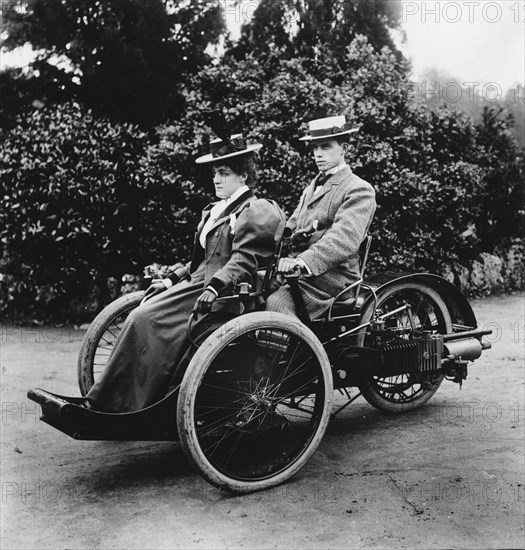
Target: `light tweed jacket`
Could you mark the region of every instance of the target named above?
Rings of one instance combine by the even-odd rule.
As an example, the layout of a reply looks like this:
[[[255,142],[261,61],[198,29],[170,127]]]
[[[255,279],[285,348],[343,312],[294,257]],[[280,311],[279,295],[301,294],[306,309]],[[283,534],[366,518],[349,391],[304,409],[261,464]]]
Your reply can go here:
[[[292,255],[302,258],[310,269],[313,276],[303,280],[309,284],[333,296],[345,286],[356,280],[359,275],[359,262],[358,253],[360,245],[367,233],[376,208],[375,191],[371,185],[353,173],[349,167],[345,166],[326,181],[320,191],[314,195],[315,180],[305,189],[298,205],[287,223],[296,235],[315,228],[309,240],[293,239],[297,244],[293,246]]]

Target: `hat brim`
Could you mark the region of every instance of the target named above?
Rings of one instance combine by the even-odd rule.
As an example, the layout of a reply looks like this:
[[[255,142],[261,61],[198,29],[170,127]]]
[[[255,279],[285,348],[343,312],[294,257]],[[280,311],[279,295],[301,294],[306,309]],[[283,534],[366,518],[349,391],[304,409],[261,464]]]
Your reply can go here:
[[[195,160],[195,163],[200,164],[217,162],[226,159],[257,151],[262,148],[262,144],[255,143],[247,146],[247,148],[241,151],[235,152],[220,156],[214,156],[210,153],[206,155],[199,157]]]
[[[359,131],[360,127],[355,127],[355,128],[334,134],[329,134],[317,136],[313,136],[309,135],[299,138],[300,141],[314,141],[327,140],[335,138],[339,136],[354,133]]]

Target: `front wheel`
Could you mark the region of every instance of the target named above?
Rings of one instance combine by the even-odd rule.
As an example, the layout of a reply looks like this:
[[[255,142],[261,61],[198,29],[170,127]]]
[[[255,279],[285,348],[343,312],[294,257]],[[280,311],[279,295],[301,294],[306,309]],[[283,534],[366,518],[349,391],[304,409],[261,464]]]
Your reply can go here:
[[[446,305],[438,293],[431,288],[422,284],[407,281],[394,284],[379,294],[376,311],[381,315],[398,308],[406,304],[410,305],[412,320],[406,310],[386,319],[385,337],[397,342],[409,340],[419,333],[444,334],[452,331],[451,318]],[[401,374],[388,377],[369,376],[358,387],[367,401],[377,409],[391,413],[405,412],[418,408],[427,402],[435,393],[441,384],[445,375],[440,372]],[[361,334],[359,345],[374,347],[377,343],[371,333]],[[371,306],[363,312],[362,322],[367,322],[372,318],[373,312]]]
[[[279,484],[296,474],[313,454],[325,433],[330,413],[333,387],[330,365],[322,345],[313,333],[298,320],[278,313],[257,312],[233,319],[212,334],[200,347],[193,357],[182,382],[177,409],[177,425],[182,447],[190,463],[204,478],[217,487],[238,493],[244,493],[265,489]]]
[[[81,345],[77,365],[77,372],[80,391],[82,396],[86,395],[94,384],[100,377],[105,368],[114,345],[128,316],[140,303],[144,297],[146,291],[136,291],[122,296],[112,302],[97,315],[86,331]]]

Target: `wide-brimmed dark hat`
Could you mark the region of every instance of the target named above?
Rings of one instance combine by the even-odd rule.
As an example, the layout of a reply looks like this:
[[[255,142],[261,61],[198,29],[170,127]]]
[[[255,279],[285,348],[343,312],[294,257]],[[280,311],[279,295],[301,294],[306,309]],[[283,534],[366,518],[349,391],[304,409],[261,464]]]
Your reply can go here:
[[[241,134],[233,134],[228,141],[218,138],[210,142],[210,153],[199,157],[194,161],[198,164],[215,162],[241,155],[252,153],[262,148],[262,144],[257,143],[253,144],[247,144],[246,141]]]
[[[303,137],[299,138],[302,141],[307,141],[329,139],[359,131],[359,127],[352,127],[352,125],[346,122],[346,116],[342,115],[338,116],[317,119],[309,122],[309,134]]]

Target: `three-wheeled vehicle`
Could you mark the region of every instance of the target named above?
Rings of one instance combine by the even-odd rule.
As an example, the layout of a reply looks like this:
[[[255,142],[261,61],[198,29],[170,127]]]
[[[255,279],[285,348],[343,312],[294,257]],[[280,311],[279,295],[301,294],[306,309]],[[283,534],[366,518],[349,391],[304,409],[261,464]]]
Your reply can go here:
[[[74,438],[88,440],[179,440],[190,463],[207,481],[220,488],[239,493],[261,490],[280,484],[294,475],[303,467],[320,443],[330,418],[360,395],[376,408],[389,413],[410,411],[423,405],[431,398],[445,379],[461,384],[467,375],[467,364],[476,359],[491,345],[482,341],[482,336],[491,332],[478,329],[476,319],[469,302],[457,288],[443,278],[429,273],[403,274],[388,273],[363,279],[371,238],[367,237],[361,248],[361,278],[338,294],[333,305],[322,318],[310,320],[306,312],[297,279],[288,278],[300,318],[264,311],[264,299],[279,256],[279,252],[264,272],[261,288],[253,293],[246,283],[241,283],[236,294],[223,299],[240,300],[247,312],[220,325],[212,323],[197,335],[192,330],[192,315],[188,323],[188,349],[179,371],[178,383],[157,403],[141,410],[121,414],[100,412],[82,406],[84,398],[60,396],[40,389],[29,390],[28,397],[42,406],[42,420]],[[94,320],[84,335],[78,362],[78,377],[81,394],[85,395],[103,370],[126,317],[142,300],[144,292],[139,291],[123,296],[106,307]],[[349,398],[345,404],[333,411],[334,389]],[[360,390],[351,397],[349,387]]]

